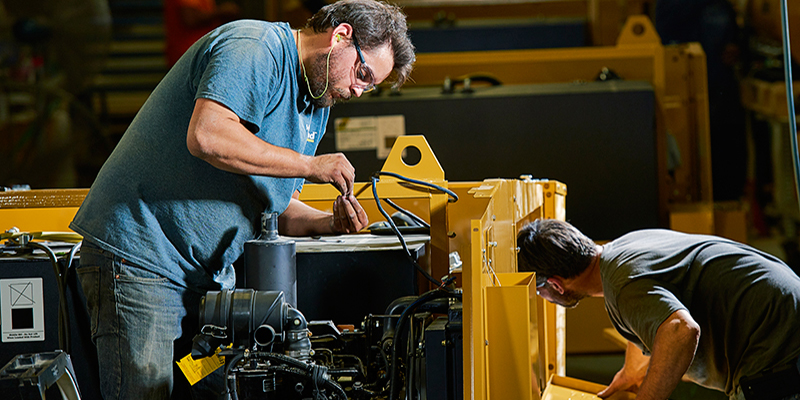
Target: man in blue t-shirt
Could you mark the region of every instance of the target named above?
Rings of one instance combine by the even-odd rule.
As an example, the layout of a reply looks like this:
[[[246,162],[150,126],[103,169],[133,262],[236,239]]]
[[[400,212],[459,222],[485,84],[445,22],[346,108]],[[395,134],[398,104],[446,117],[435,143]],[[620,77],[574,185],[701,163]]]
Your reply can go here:
[[[301,30],[292,30],[288,24],[249,20],[236,21],[219,27],[196,42],[171,69],[146,101],[101,171],[70,227],[84,237],[79,273],[92,320],[91,328],[100,358],[101,390],[105,398],[158,399],[188,395],[184,379],[174,376],[174,361],[189,353],[198,324],[199,300],[207,291],[233,287],[235,280],[232,264],[242,254],[244,242],[258,237],[262,212],[279,213],[279,233],[289,236],[356,232],[368,223],[366,214],[352,193],[355,170],[343,154],[314,155],[325,129],[331,105],[369,91],[394,73],[397,88],[408,78],[415,58],[404,15],[398,7],[372,0],[342,0],[320,9]],[[332,184],[341,192],[330,213],[314,209],[297,200],[304,181]]]
[[[638,391],[637,399],[667,399],[682,378],[725,393],[733,399],[761,400],[800,399],[800,317],[800,278],[779,259],[740,243],[714,236],[685,234],[668,230],[654,229],[631,232],[601,247],[568,223],[556,220],[538,220],[523,227],[518,235],[518,270],[536,272],[537,293],[548,301],[567,307],[575,307],[585,296],[603,297],[611,321],[617,331],[629,341],[624,364],[607,389],[597,394],[604,399],[621,390]]]

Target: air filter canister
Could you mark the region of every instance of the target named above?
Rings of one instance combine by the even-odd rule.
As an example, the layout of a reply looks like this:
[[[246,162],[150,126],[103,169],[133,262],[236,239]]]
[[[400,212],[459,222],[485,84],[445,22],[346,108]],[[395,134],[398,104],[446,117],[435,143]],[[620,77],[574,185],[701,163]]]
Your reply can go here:
[[[258,239],[245,242],[244,248],[244,287],[261,291],[280,291],[284,292],[286,302],[293,307],[297,307],[296,249],[295,241],[280,237],[278,233],[278,213],[262,213],[262,234]]]

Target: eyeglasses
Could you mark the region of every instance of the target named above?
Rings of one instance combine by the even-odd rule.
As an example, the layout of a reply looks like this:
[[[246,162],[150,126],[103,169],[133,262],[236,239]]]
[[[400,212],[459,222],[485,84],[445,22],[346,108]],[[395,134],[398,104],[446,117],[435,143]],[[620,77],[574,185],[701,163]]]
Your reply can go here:
[[[536,276],[536,287],[537,289],[542,287],[546,285],[547,281],[548,278],[545,276],[537,273]]]
[[[359,62],[355,69],[356,76],[357,80],[368,83],[364,85],[357,83],[354,85],[361,89],[365,93],[373,91],[375,89],[374,80],[374,75],[370,67],[366,63],[355,36],[353,34],[353,43],[357,52]]]

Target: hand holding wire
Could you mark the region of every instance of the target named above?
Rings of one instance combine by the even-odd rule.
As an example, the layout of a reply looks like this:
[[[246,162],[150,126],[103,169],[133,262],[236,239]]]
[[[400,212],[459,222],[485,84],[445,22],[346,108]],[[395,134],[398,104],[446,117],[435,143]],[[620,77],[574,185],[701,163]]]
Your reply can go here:
[[[353,186],[355,178],[355,169],[352,165],[342,153],[336,153],[332,154],[322,154],[311,159],[311,173],[306,177],[309,181],[317,183],[329,183],[333,185],[344,195],[351,195],[353,191]]]
[[[354,195],[340,195],[335,200],[333,206],[333,217],[331,226],[333,231],[339,233],[356,233],[368,225],[369,221],[366,213]]]

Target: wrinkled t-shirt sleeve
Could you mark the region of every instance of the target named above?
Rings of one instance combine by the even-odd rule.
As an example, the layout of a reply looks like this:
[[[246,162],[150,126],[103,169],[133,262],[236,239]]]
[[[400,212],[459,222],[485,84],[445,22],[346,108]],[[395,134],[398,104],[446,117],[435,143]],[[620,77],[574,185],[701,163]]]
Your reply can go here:
[[[272,88],[276,80],[276,60],[263,42],[250,38],[227,39],[215,45],[204,70],[197,73],[202,72],[195,98],[205,98],[217,101],[228,107],[243,120],[249,122],[254,128],[258,129],[258,124],[262,120],[270,98],[268,94],[273,92]]]
[[[637,279],[624,286],[617,296],[617,306],[623,323],[639,337],[645,347],[643,351],[649,355],[652,351],[657,330],[662,323],[674,312],[686,308],[671,291],[662,284],[653,280],[645,279]]]

